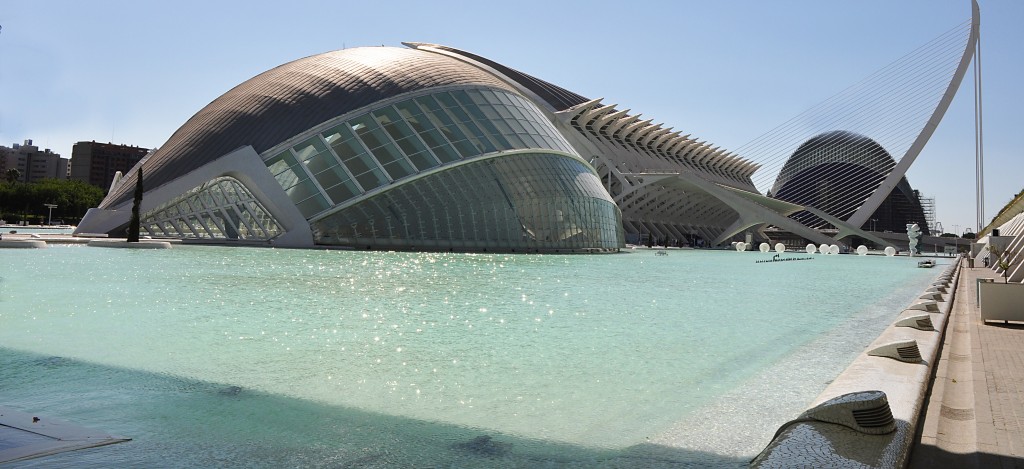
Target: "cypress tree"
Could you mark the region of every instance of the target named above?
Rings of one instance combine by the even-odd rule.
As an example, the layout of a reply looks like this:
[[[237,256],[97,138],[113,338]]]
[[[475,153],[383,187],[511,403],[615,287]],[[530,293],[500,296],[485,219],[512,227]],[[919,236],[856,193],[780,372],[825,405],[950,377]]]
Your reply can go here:
[[[137,181],[134,193],[134,199],[128,233],[128,242],[139,242],[140,224],[140,206],[143,194],[143,171],[141,165],[138,174]]]

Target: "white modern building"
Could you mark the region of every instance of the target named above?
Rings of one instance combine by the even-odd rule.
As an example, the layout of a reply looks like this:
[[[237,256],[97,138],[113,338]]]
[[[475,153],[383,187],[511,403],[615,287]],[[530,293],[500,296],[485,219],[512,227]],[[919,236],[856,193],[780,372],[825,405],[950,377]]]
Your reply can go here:
[[[722,245],[741,235],[765,240],[768,227],[820,244],[837,244],[850,235],[882,245],[890,244],[865,230],[871,216],[894,194],[910,191],[903,177],[948,106],[973,55],[977,21],[968,24],[966,47],[951,75],[940,78],[933,110],[922,126],[907,125],[910,147],[867,154],[846,152],[853,165],[836,159],[832,176],[841,178],[867,160],[885,163],[862,175],[869,183],[826,195],[856,196],[839,204],[822,204],[822,199],[777,197],[752,179],[762,164],[599,99],[591,99],[473,53],[437,44],[405,43],[406,48],[368,47],[333,51],[286,63],[236,86],[195,114],[163,145],[116,182],[103,202],[84,217],[77,232],[124,236],[129,220],[136,183],[141,173],[145,190],[141,205],[142,231],[150,236],[232,243],[377,249],[530,252],[613,252],[631,243]],[[779,193],[804,188],[792,166],[775,174]],[[814,167],[819,156],[795,152],[785,155],[803,169]],[[857,130],[839,129],[822,134],[860,143]],[[808,224],[808,215],[820,225]]]

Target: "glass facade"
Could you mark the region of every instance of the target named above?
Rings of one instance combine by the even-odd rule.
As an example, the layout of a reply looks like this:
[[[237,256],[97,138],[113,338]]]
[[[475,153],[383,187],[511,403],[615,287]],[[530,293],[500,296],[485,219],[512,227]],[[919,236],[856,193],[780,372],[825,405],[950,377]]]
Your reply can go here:
[[[577,153],[534,104],[513,93],[492,88],[468,87],[434,92],[395,101],[296,138],[288,147],[273,149],[263,156],[265,165],[297,208],[310,221],[315,244],[377,249],[477,250],[533,252],[615,250],[624,245],[620,211],[609,197],[591,167],[571,156]],[[428,176],[415,177],[425,171],[432,171]]]
[[[618,249],[624,243],[619,209],[608,197],[596,175],[583,163],[566,156],[541,153],[522,153],[487,159],[459,166],[427,177],[414,180],[339,211],[312,224],[316,244],[349,246],[361,249],[401,249],[542,252],[573,252]]]
[[[512,93],[488,88],[468,88],[438,92],[401,101],[346,120],[265,158],[268,169],[306,218],[310,219],[323,211],[381,187],[436,167],[502,150],[545,149],[574,153],[571,146],[532,103]]]
[[[156,237],[246,240],[257,241],[269,240],[282,233],[282,229],[270,214],[240,182],[231,177],[219,177],[205,183],[141,216],[140,230]]]

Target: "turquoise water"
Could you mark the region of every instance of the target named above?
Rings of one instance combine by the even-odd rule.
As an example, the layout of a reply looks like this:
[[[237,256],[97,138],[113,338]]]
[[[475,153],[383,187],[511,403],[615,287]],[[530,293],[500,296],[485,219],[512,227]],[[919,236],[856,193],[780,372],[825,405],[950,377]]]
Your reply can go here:
[[[766,444],[777,426],[803,409],[941,270],[915,268],[916,259],[873,256],[819,256],[804,262],[754,263],[775,254],[672,250],[668,257],[645,251],[615,255],[493,255],[327,251],[178,246],[170,250],[126,250],[53,245],[47,250],[0,250],[0,405],[64,419],[135,439],[129,443],[43,458],[27,464],[49,467],[177,466],[526,467],[658,467],[693,461],[724,466],[743,465]],[[742,444],[729,441],[729,429],[703,431],[716,400],[749,386],[786,389],[790,405],[743,412],[759,430]],[[792,377],[764,371],[796,357],[804,347],[829,334],[842,334],[847,346],[814,351],[812,367],[826,375],[791,383]]]

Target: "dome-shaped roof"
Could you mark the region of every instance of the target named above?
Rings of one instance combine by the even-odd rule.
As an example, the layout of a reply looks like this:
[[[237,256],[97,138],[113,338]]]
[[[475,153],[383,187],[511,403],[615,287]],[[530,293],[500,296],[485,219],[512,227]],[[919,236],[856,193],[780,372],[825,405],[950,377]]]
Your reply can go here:
[[[772,189],[772,194],[778,194],[789,180],[811,168],[839,163],[863,167],[877,173],[883,173],[896,163],[884,147],[869,137],[849,131],[837,130],[819,134],[802,143],[787,161],[780,172]]]
[[[199,111],[171,136],[169,140],[143,164],[146,190],[158,187],[244,145],[252,145],[257,152],[262,152],[323,122],[383,99],[420,89],[450,85],[481,85],[511,90],[509,86],[490,74],[464,62],[438,54],[410,49],[389,47],[366,47],[334,51],[299,59],[257,75],[232,89]],[[129,201],[136,182],[133,174],[122,183],[101,207],[110,208]]]
[[[837,130],[816,135],[799,146],[783,167],[771,191],[773,197],[801,205],[808,205],[825,211],[843,220],[848,220],[879,187],[896,163],[882,145],[867,136],[847,131]],[[904,176],[871,216],[872,222],[871,229],[896,231],[908,222],[925,220],[918,196]],[[798,212],[791,217],[812,228],[823,228],[831,225],[827,222],[809,212]]]

